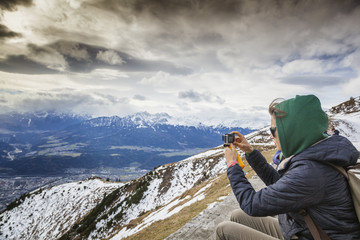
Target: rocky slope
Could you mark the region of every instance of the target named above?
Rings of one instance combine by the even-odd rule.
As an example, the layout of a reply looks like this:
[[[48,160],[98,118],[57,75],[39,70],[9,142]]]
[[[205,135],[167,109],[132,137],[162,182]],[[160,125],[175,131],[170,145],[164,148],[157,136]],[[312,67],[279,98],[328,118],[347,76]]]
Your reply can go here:
[[[360,97],[356,97],[349,100],[329,109],[327,112],[330,119],[330,123],[329,132],[332,133],[333,129],[337,129],[341,135],[345,136],[360,150]]]

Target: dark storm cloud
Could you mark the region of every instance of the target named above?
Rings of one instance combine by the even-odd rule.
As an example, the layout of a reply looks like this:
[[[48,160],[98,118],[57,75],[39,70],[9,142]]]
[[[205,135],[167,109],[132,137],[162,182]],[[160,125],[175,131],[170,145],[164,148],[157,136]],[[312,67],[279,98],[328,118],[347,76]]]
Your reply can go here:
[[[178,97],[181,99],[188,99],[193,102],[200,102],[205,101],[203,102],[217,103],[222,104],[226,102],[220,97],[209,93],[200,93],[193,90],[187,90],[189,91],[185,91],[179,92]]]
[[[27,56],[23,55],[17,55],[15,56],[11,55],[4,59],[5,60],[0,60],[0,71],[8,72],[12,73],[31,74],[51,74],[58,73],[58,71],[51,69],[47,68],[47,67],[28,58]]]
[[[108,0],[99,1],[96,6],[117,12],[122,9],[131,9],[130,14],[140,15],[147,14],[155,18],[172,17],[178,15],[192,15],[195,11],[198,16],[205,14],[211,14],[216,13],[219,15],[230,17],[234,14],[238,14],[243,6],[243,1],[225,0],[221,1],[215,0],[209,0],[205,1],[201,0],[174,0],[170,1],[166,0],[144,0],[126,1]],[[132,18],[128,17],[130,22]],[[217,15],[213,15],[214,17]]]
[[[36,55],[44,53],[46,54],[50,54],[54,51],[51,51],[51,49],[43,47],[40,47],[34,44],[28,44],[27,46],[30,51]]]
[[[318,39],[327,38],[330,43],[343,34],[339,28],[339,36],[335,32],[328,35],[323,31],[332,23],[345,17],[356,15],[357,7],[360,3],[358,0],[340,1],[316,0],[305,1],[299,0],[227,0],[223,1],[213,0],[142,0],[126,1],[105,0],[95,3],[97,7],[115,14],[129,26],[142,26],[145,36],[139,35],[140,48],[148,49],[155,55],[163,56],[167,59],[183,59],[192,56],[200,58],[207,52],[215,52],[219,62],[216,66],[204,58],[199,59],[193,69],[215,69],[226,70],[230,68],[237,68],[244,62],[252,66],[261,68],[275,63],[280,57],[283,62],[295,56],[302,58],[302,54],[309,54],[311,59],[313,53],[311,51],[305,52],[309,45],[307,42],[311,41],[316,44]],[[336,55],[336,49],[331,46],[312,50],[319,54],[326,54],[333,49]],[[345,29],[357,29],[356,20],[349,20],[349,25]],[[152,31],[146,31],[147,26]]]
[[[0,62],[0,70],[8,72],[19,73],[37,74],[48,73],[58,73],[58,71],[48,67],[43,63],[39,56],[45,55],[50,59],[54,60],[54,63],[49,62],[45,63],[49,66],[60,64],[59,61],[66,60],[66,70],[72,72],[88,73],[96,69],[102,68],[109,69],[114,69],[127,72],[153,72],[162,71],[174,74],[186,75],[192,72],[191,68],[181,67],[167,61],[155,61],[138,59],[126,53],[97,46],[88,45],[83,43],[59,41],[55,43],[44,46],[37,46],[29,43],[28,48],[31,52],[31,56],[17,55],[8,57]],[[31,59],[39,59],[38,61]]]
[[[79,93],[74,91],[75,92],[63,93],[45,93],[39,92],[34,96],[23,97],[19,103],[19,109],[26,111],[58,111],[60,110],[64,112],[69,112],[73,111],[73,109],[83,105],[89,106],[90,105],[105,105],[105,102],[101,99],[97,99],[92,96],[88,94]]]
[[[325,76],[315,76],[307,75],[305,76],[292,76],[286,77],[281,79],[281,82],[294,85],[298,85],[310,87],[319,88],[337,85],[348,82],[350,80],[343,77]]]
[[[64,42],[59,42],[50,46],[57,50],[66,57],[67,62],[69,66],[69,70],[73,72],[90,72],[95,69],[100,68],[106,68],[132,72],[147,72],[162,71],[177,74],[187,74],[191,73],[191,69],[183,67],[179,67],[170,62],[164,61],[154,61],[138,59],[126,53],[104,48],[102,47],[89,45],[81,43],[72,43],[66,42],[66,44],[72,48],[70,49],[63,48]],[[75,49],[78,52],[83,52],[86,57],[78,57],[73,54]],[[104,57],[107,52],[109,58]],[[117,59],[121,61],[113,61]]]
[[[18,5],[29,6],[31,6],[33,1],[31,0],[1,0],[0,3],[0,9],[11,11],[12,11],[16,10]]]
[[[33,44],[30,44],[27,46],[29,51],[28,55],[9,55],[5,58],[0,60],[0,71],[8,72],[12,73],[29,74],[53,74],[60,73],[60,69],[65,68],[66,64],[65,59],[61,55],[51,48],[39,47]]]
[[[154,52],[158,51],[162,53],[164,52],[175,57],[187,54],[193,54],[197,44],[202,44],[205,46],[215,46],[224,42],[226,36],[214,28],[225,23],[233,18],[240,18],[243,11],[244,1],[224,0],[225,1],[211,0],[204,1],[202,0],[173,0],[169,1],[165,0],[144,0],[126,1],[104,0],[94,4],[99,8],[109,11],[117,15],[120,19],[128,24],[134,24],[142,26],[149,25],[153,31],[147,33],[145,41],[148,48],[151,48]],[[221,25],[221,29],[226,30]]]
[[[275,14],[279,17],[285,14],[301,14],[305,11],[317,9],[322,14],[327,13],[331,14],[341,12],[346,14],[352,11],[360,5],[360,1],[356,0],[340,1],[316,0],[307,1],[297,0],[225,0],[221,1],[215,0],[140,0],[127,1],[106,0],[101,0],[96,3],[91,3],[93,6],[117,13],[121,13],[121,17],[129,23],[136,20],[136,18],[149,18],[158,19],[165,23],[173,23],[168,19],[185,18],[196,20],[213,22],[222,19],[222,21],[236,17],[240,18],[248,14],[266,13],[270,9],[276,9]],[[320,19],[324,16],[319,15],[316,17]],[[190,24],[197,24],[192,21],[189,21]]]
[[[196,40],[203,43],[204,44],[214,45],[223,43],[224,41],[224,39],[222,35],[218,33],[214,32],[205,32],[207,33],[202,33],[198,36]]]
[[[21,36],[21,34],[14,32],[9,29],[4,25],[0,24],[0,39],[8,38],[19,37]]]

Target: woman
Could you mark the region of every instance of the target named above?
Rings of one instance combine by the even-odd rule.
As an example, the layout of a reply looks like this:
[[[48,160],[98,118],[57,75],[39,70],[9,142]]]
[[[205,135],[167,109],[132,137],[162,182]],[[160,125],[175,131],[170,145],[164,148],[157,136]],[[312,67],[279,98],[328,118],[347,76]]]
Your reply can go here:
[[[359,156],[358,150],[345,138],[341,136],[328,137],[322,133],[328,128],[328,117],[321,107],[319,99],[313,95],[299,96],[282,102],[274,101],[269,107],[269,112],[271,116],[271,137],[274,141],[278,150],[282,152],[285,159],[280,162],[277,170],[270,166],[260,152],[253,148],[240,133],[235,132],[238,138],[231,148],[225,148],[225,156],[228,166],[227,172],[233,191],[242,210],[237,210],[232,213],[231,221],[224,222],[218,225],[216,232],[217,239],[313,239],[300,211],[305,209],[319,227],[332,239],[360,239],[360,226],[354,208],[346,179],[336,170],[324,163],[328,162],[343,167],[355,164]],[[246,153],[246,159],[267,187],[257,192],[246,179],[242,170],[235,162],[237,155],[235,146],[239,148]],[[269,217],[274,215],[278,215],[279,218]]]

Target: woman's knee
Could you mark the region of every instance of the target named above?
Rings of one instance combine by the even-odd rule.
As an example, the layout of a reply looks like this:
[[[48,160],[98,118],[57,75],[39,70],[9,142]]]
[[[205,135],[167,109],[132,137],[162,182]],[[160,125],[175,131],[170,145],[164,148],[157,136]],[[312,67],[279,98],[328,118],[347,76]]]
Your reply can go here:
[[[228,229],[230,224],[231,226],[230,222],[231,223],[230,221],[224,221],[220,223],[219,223],[216,228],[216,232],[221,231],[219,232],[223,232],[226,231],[227,227]]]
[[[233,210],[231,214],[230,220],[234,222],[241,223],[244,218],[248,218],[251,217],[247,215],[244,211],[240,209],[235,209],[237,210]]]
[[[217,225],[216,229],[216,233],[218,237],[220,236],[224,236],[225,234],[225,233],[229,232],[229,231],[231,228],[232,222],[228,221],[225,221],[221,222],[221,223]],[[221,239],[223,238],[219,238],[217,239]]]

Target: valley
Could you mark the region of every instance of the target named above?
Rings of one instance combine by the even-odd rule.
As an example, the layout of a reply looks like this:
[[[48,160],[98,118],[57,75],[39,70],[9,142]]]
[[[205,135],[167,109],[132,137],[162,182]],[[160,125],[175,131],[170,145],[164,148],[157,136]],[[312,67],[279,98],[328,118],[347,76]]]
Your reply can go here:
[[[6,205],[28,192],[41,187],[58,185],[68,182],[81,180],[88,177],[96,176],[113,181],[129,181],[140,177],[160,165],[175,162],[204,151],[221,144],[221,134],[230,131],[231,127],[219,126],[207,126],[197,123],[190,125],[184,125],[167,114],[156,114],[152,115],[145,112],[121,118],[116,116],[92,118],[87,116],[68,115],[42,112],[44,113],[14,113],[0,116],[1,129],[0,134],[0,189],[0,211],[4,209]],[[246,128],[234,128],[245,134],[254,130]]]

